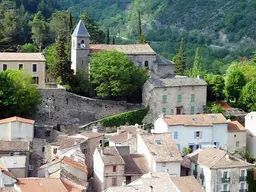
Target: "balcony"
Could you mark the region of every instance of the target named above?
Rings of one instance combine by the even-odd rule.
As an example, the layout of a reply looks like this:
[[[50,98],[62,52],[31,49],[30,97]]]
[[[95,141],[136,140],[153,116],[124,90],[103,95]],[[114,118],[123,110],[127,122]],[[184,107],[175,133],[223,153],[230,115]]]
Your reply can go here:
[[[223,177],[222,179],[222,183],[229,183],[230,182],[230,178]]]
[[[240,181],[246,181],[246,176],[240,176]]]
[[[240,189],[239,192],[247,192],[247,189]]]

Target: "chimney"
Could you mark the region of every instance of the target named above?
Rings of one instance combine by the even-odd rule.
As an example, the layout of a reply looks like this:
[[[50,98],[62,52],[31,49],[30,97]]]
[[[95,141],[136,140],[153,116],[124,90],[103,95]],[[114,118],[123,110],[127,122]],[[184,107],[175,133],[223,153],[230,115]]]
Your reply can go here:
[[[127,140],[131,138],[132,136],[132,135],[128,130],[127,136]]]
[[[153,186],[150,186],[150,192],[153,192]]]

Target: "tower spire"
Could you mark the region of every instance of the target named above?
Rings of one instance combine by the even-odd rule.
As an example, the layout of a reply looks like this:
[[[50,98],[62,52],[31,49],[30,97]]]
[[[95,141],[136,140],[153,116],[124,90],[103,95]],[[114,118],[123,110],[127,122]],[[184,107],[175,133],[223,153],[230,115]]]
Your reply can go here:
[[[90,35],[87,30],[83,22],[81,21],[83,20],[80,20],[75,29],[72,35],[72,36],[79,37],[90,37]]]

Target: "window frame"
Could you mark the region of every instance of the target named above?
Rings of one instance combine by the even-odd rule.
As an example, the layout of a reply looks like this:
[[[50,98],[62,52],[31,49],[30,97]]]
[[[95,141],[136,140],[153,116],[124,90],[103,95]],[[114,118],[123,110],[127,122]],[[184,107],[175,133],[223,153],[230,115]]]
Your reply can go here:
[[[33,63],[32,66],[32,72],[34,73],[38,72],[38,68],[36,63]],[[34,65],[35,67],[35,72],[34,69]]]
[[[195,102],[195,94],[191,94],[191,103]]]
[[[192,106],[190,108],[190,114],[195,114],[195,108],[196,107]]]
[[[18,66],[18,70],[23,70],[24,68],[24,64],[23,63],[19,63]],[[23,65],[22,66],[22,67],[19,66]]]
[[[180,103],[182,102],[182,95],[180,94],[178,94],[177,102]]]
[[[2,71],[4,71],[8,70],[8,64],[7,63],[3,63],[2,66]],[[6,66],[6,69],[4,69],[4,66]]]
[[[162,103],[165,104],[167,103],[167,95],[163,95],[162,99]]]
[[[112,179],[112,186],[117,186],[117,179],[118,178],[114,177]]]
[[[32,77],[33,79],[33,84],[35,85],[39,85],[39,77],[37,76]]]

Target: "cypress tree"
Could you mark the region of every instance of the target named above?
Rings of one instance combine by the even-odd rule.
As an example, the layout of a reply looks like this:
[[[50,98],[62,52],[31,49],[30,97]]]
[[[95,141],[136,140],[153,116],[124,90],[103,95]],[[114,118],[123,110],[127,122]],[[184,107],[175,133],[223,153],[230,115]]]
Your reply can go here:
[[[199,54],[199,48],[197,48],[196,50],[195,59],[194,57],[194,62],[191,74],[190,76],[195,77],[198,75],[200,75],[202,72],[202,65],[203,61],[201,56]]]
[[[184,50],[184,40],[182,39],[180,43],[180,46],[179,51],[177,55],[173,57],[173,60],[175,64],[175,74],[180,75],[184,75],[186,68],[187,68],[186,64],[186,60]]]
[[[71,60],[71,43],[72,39],[71,38],[73,26],[72,18],[72,14],[70,13],[69,12],[68,21],[68,28],[67,43],[67,56],[68,60],[72,61]]]
[[[106,44],[109,44],[110,42],[109,29],[108,27],[107,31],[106,40]]]
[[[115,44],[115,37],[113,36],[112,40],[112,44]]]
[[[142,32],[141,19],[140,10],[138,10],[138,43],[141,44],[146,43],[146,37],[145,36]]]

